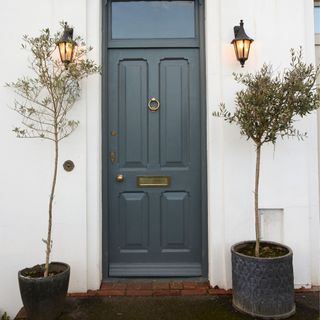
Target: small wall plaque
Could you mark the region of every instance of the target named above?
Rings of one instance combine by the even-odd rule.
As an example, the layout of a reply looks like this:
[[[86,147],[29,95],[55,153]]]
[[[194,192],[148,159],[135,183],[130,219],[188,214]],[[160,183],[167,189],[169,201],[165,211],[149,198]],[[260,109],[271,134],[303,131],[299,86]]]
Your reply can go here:
[[[75,166],[73,162],[74,161],[68,160],[64,162],[63,167],[65,171],[69,172],[73,170]]]

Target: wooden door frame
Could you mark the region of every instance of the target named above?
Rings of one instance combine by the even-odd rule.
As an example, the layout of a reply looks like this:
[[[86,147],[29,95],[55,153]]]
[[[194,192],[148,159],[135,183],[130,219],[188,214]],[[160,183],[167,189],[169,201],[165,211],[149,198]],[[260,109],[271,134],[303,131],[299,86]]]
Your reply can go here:
[[[198,25],[200,44],[199,52],[200,54],[200,126],[201,148],[201,157],[200,161],[201,167],[201,226],[202,224],[201,232],[202,244],[201,242],[202,254],[202,278],[208,278],[208,214],[207,191],[207,119],[206,96],[206,75],[205,52],[205,27],[204,23],[205,5],[205,0],[194,0],[198,2]],[[102,117],[101,121],[102,131],[102,280],[108,279],[109,267],[108,247],[109,247],[108,223],[109,217],[108,181],[109,177],[108,166],[109,161],[108,152],[108,124],[107,117],[108,113],[107,96],[107,80],[108,70],[107,66],[108,58],[108,26],[109,22],[108,9],[108,4],[111,0],[102,0],[102,31],[101,33],[102,39],[102,98],[101,113]]]

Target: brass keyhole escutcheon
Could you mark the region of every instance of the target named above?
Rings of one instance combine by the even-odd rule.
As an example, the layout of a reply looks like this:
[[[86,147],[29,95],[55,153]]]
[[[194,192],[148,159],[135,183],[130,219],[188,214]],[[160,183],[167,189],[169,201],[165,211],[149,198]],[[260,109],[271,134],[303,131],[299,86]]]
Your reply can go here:
[[[65,171],[69,172],[73,170],[75,166],[73,162],[74,161],[68,160],[64,162],[63,167],[65,170]]]
[[[160,104],[159,100],[154,97],[150,98],[152,99],[149,99],[148,103],[148,107],[150,111],[155,112],[159,109],[160,105]]]
[[[115,179],[117,183],[118,182],[123,182],[124,180],[124,175],[122,174],[118,174]]]

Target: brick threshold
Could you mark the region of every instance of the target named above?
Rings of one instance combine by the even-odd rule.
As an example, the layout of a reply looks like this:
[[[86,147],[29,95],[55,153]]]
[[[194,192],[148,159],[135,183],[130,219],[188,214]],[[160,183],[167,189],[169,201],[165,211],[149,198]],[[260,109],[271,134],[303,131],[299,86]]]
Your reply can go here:
[[[172,296],[177,296],[214,295],[230,295],[232,290],[226,290],[216,287],[212,288],[207,280],[203,281],[178,281],[180,280],[168,281],[160,279],[158,280],[146,280],[142,281],[132,280],[126,281],[122,280],[116,281],[112,280],[110,281],[102,282],[101,286],[99,290],[89,290],[85,293],[72,293],[68,296],[75,297],[98,296]]]
[[[232,289],[226,290],[222,289],[217,286],[214,287],[210,286],[209,281],[162,281],[164,280],[142,281],[133,280],[126,281],[122,280],[118,281],[111,280],[111,281],[102,282],[101,286],[99,290],[88,290],[87,292],[77,293],[69,293],[68,297],[83,297],[100,296],[104,297],[123,296],[135,296],[139,297],[154,296],[188,296],[211,295],[232,295]],[[294,289],[295,293],[312,292],[320,292],[320,286],[313,286],[310,288],[304,288]]]

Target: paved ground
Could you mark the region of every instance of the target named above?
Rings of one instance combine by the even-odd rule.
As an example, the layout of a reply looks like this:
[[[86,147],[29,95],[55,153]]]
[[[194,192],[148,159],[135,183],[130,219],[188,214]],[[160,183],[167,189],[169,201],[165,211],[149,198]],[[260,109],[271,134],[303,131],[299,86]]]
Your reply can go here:
[[[132,320],[215,320],[252,320],[252,318],[241,314],[233,309],[231,305],[231,296],[203,296],[199,297],[97,297],[75,298],[68,298],[68,300],[64,314],[58,320]],[[312,293],[300,293],[296,294],[296,299],[297,313],[289,319],[296,320],[320,320],[320,315],[319,306],[320,302],[319,297],[319,291]]]

